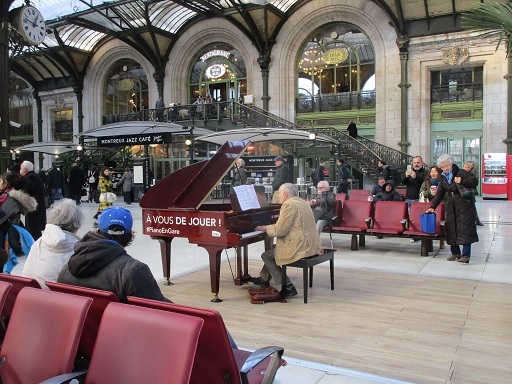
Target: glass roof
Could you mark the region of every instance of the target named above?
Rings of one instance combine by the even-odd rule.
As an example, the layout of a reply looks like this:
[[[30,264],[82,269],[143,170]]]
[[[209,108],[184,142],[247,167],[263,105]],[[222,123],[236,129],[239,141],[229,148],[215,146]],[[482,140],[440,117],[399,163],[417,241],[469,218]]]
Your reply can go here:
[[[119,0],[83,0],[85,1],[77,0],[31,0],[30,2],[33,6],[37,7],[42,14],[45,20],[52,20],[70,14],[87,10],[91,8],[88,4],[95,6],[106,3],[114,2]],[[25,5],[25,0],[15,0],[10,8],[13,9]]]

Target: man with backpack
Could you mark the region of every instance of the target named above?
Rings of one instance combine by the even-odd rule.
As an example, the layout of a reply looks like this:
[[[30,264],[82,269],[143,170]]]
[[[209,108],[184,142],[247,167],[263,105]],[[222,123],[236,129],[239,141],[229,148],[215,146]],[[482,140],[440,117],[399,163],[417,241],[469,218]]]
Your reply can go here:
[[[343,161],[345,160],[341,158],[337,160],[338,168],[337,167],[338,186],[337,193],[347,193],[348,191],[349,183],[348,179],[352,178],[348,165]]]

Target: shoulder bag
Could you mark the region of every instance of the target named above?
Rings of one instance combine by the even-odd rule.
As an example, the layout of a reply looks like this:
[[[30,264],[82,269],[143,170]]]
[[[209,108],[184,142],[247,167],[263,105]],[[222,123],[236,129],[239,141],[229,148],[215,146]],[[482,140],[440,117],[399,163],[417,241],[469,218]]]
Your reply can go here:
[[[459,190],[460,195],[463,197],[469,197],[478,196],[478,192],[476,188],[468,187],[464,187],[463,185],[459,184],[457,184],[457,186]]]

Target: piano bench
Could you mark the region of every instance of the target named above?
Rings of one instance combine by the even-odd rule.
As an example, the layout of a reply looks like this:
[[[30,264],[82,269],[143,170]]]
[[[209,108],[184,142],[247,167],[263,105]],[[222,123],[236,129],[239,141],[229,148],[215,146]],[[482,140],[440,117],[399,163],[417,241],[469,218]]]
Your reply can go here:
[[[334,290],[334,254],[336,251],[336,249],[323,249],[323,253],[298,260],[292,263],[282,266],[282,286],[281,291],[284,292],[286,281],[286,267],[292,267],[303,268],[304,301],[304,303],[307,303],[308,293],[308,286],[312,288],[313,280],[313,266],[317,265],[324,262],[329,261],[330,263],[330,274],[331,290]],[[308,276],[308,269],[309,271],[309,279]]]

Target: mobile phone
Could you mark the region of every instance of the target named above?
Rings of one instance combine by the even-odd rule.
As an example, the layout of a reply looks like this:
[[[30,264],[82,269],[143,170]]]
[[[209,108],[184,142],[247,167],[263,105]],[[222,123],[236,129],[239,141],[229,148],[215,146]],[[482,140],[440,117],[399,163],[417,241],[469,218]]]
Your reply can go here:
[[[412,167],[409,163],[407,166],[407,170],[410,171],[411,171]]]

